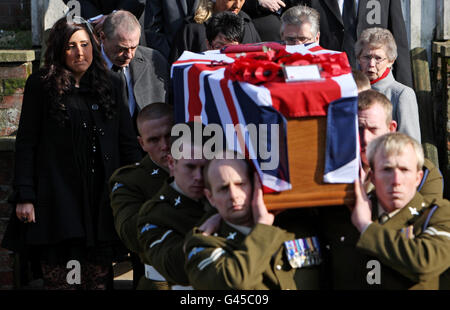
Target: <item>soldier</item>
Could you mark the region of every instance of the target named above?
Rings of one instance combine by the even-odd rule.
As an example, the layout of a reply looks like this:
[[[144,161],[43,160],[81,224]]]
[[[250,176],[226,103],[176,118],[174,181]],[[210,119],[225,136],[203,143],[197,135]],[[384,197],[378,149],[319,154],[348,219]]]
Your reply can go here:
[[[386,96],[374,90],[367,90],[360,93],[358,97],[358,117],[361,146],[361,156],[362,166],[366,176],[370,169],[366,154],[366,149],[370,142],[381,135],[391,132],[395,132],[397,128],[397,123],[392,118],[392,104]],[[443,178],[437,167],[429,160],[425,159],[423,167],[423,178],[418,187],[418,191],[426,198],[430,200],[443,197]],[[366,193],[372,189],[367,179],[363,181],[366,183]]]
[[[424,159],[422,147],[415,140],[406,135],[399,133],[389,133],[374,140],[370,143],[367,152],[367,157],[371,168],[370,177],[375,187],[374,193],[367,195],[360,180],[355,181],[355,191],[356,201],[352,213],[351,220],[360,233],[356,246],[359,251],[370,256],[362,261],[365,266],[367,261],[373,263],[374,269],[370,271],[373,276],[367,274],[367,283],[372,287],[388,289],[439,289],[439,275],[450,267],[450,204],[448,200],[440,199],[426,200],[417,190],[423,175],[422,167]]]
[[[274,215],[268,212],[264,203],[261,185],[256,174],[252,177],[251,167],[244,159],[212,159],[205,168],[205,193],[210,203],[217,208],[222,220],[216,234],[210,235],[203,233],[208,225],[208,221],[198,228],[194,228],[192,232],[187,236],[185,245],[186,263],[186,270],[192,285],[197,289],[298,289],[299,285],[295,281],[295,275],[296,269],[292,266],[301,267],[318,263],[320,258],[317,246],[316,239],[305,239],[295,240],[295,235],[272,225],[274,221]],[[309,253],[296,252],[294,244],[308,244],[309,240]],[[301,259],[302,254],[306,255]],[[298,259],[294,258],[298,254]]]
[[[353,269],[362,267],[358,264],[358,258],[354,250],[355,245],[359,237],[359,233],[350,221],[351,214],[349,209],[345,206],[334,206],[319,209],[322,228],[329,251],[329,262],[331,286],[336,289],[357,289],[361,286],[359,275],[364,271],[354,272],[348,272]],[[395,132],[397,127],[395,122],[392,118],[392,105],[388,99],[382,94],[373,90],[367,90],[360,93],[358,97],[358,113],[359,129],[361,149],[361,162],[364,173],[363,182],[367,191],[374,190],[370,180],[365,178],[369,173],[370,167],[366,157],[366,147],[371,141],[380,136],[390,132]],[[426,199],[442,198],[443,194],[443,179],[438,169],[426,158],[423,168],[423,178],[417,189]],[[366,270],[364,265],[363,269]]]
[[[153,266],[171,285],[171,289],[185,289],[189,284],[184,268],[184,253],[182,248],[186,233],[201,221],[204,216],[209,217],[208,211],[215,212],[204,200],[204,187],[202,170],[207,161],[202,156],[203,146],[199,144],[192,134],[197,131],[195,123],[180,124],[184,128],[183,135],[176,140],[172,137],[171,153],[168,157],[168,165],[172,175],[153,198],[144,204],[139,213],[137,225],[138,240],[141,246],[144,262]],[[173,132],[180,127],[174,127]],[[175,145],[180,146],[178,150]]]
[[[147,154],[139,163],[120,168],[111,177],[109,183],[111,191],[110,195],[116,230],[126,247],[133,253],[140,254],[141,250],[137,238],[136,230],[138,213],[143,203],[152,198],[162,186],[164,182],[169,176],[168,167],[169,143],[170,133],[173,123],[173,110],[171,106],[164,103],[154,103],[147,106],[140,111],[137,118],[137,126],[139,133],[138,140],[142,148]],[[138,274],[140,267],[142,275],[143,265],[132,254],[134,278],[134,287],[140,289],[168,289],[167,283],[160,276],[154,276],[152,281],[152,266],[145,266],[146,277],[142,277]]]

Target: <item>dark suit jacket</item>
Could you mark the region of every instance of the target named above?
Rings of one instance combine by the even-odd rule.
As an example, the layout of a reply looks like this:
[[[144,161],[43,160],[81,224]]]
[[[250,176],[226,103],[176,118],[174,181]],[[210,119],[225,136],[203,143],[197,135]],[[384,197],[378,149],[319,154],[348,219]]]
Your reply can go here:
[[[145,9],[144,26],[145,37],[147,46],[160,51],[168,59],[170,51],[172,45],[172,41],[178,31],[183,24],[183,21],[186,17],[193,16],[199,0],[147,0]]]
[[[134,57],[130,63],[130,70],[133,81],[133,90],[137,105],[141,109],[149,104],[157,102],[166,102],[166,97],[168,92],[169,74],[169,66],[167,61],[163,55],[156,50],[141,46],[138,46]]]
[[[368,24],[373,20],[375,7],[369,6],[369,0],[359,0],[358,10],[357,33],[357,39],[363,30],[372,27],[378,27],[385,28],[391,31],[396,41],[398,57],[394,65],[394,75],[396,80],[401,83],[413,88],[410,55],[405,24],[402,12],[401,4],[400,0],[380,0],[376,2],[380,4],[379,23]],[[303,3],[312,7],[320,12],[320,45],[327,49],[345,51],[353,68],[356,68],[357,63],[354,53],[354,44],[344,44],[344,27],[338,4],[336,0],[288,0],[288,2]]]
[[[185,50],[190,51],[195,53],[199,53],[207,50],[206,37],[206,24],[209,20],[202,24],[197,23],[191,18],[185,18],[183,27],[178,32],[174,39],[169,60],[170,64],[178,59]],[[242,42],[243,44],[248,43],[257,43],[261,41],[261,39],[250,17],[245,12],[241,10],[238,15],[244,19],[244,36]]]
[[[76,96],[85,102],[91,110],[92,120],[97,129],[96,133],[103,173],[99,191],[93,192],[99,213],[95,214],[87,207],[93,203],[86,203],[89,198],[85,187],[86,177],[77,167],[77,154],[79,146],[74,144],[73,139],[74,134],[70,120],[63,127],[49,116],[49,97],[41,79],[42,71],[30,75],[26,83],[19,127],[16,140],[14,191],[11,203],[30,202],[34,204],[36,223],[28,224],[19,224],[14,211],[3,244],[12,250],[18,250],[24,245],[20,243],[20,235],[25,236],[23,241],[27,244],[43,245],[56,244],[72,238],[84,238],[90,246],[94,240],[110,241],[118,239],[114,227],[108,192],[107,181],[114,171],[121,166],[139,161],[141,157],[135,135],[134,135],[129,114],[125,107],[122,81],[116,73],[109,73],[111,80],[111,97],[117,105],[116,115],[111,119],[105,119],[101,107],[96,106],[96,101],[85,89],[90,87],[84,75],[80,83],[80,88]]]
[[[145,0],[78,0],[81,6],[81,16],[87,19],[96,16],[100,14],[108,14],[115,10],[121,9],[129,11],[135,15],[139,19],[143,12],[145,7]],[[64,3],[68,4],[69,0],[64,0]]]
[[[281,23],[280,18],[281,14],[274,13],[267,9],[262,7],[257,0],[246,0],[242,8],[242,10],[246,13],[251,17],[255,27],[259,34],[262,42],[271,41],[281,41],[280,32]]]

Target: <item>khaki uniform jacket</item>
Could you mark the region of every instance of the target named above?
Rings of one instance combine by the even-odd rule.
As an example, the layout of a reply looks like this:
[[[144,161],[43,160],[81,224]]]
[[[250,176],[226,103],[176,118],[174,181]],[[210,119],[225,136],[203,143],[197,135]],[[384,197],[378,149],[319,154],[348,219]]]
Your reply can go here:
[[[116,171],[111,177],[109,181],[111,205],[113,212],[115,228],[125,246],[130,250],[136,253],[141,253],[136,232],[138,214],[141,207],[145,202],[153,197],[162,186],[169,175],[166,171],[158,166],[146,155],[140,162],[133,165],[124,166]]]
[[[173,189],[170,185],[174,178],[169,178],[157,194],[143,205],[139,213],[137,224],[137,228],[138,240],[143,250],[142,255],[144,263],[151,265],[171,284],[190,285],[184,269],[184,261],[185,261],[183,248],[185,236],[194,226],[199,225],[216,211],[208,205],[193,200]]]
[[[336,289],[359,289],[367,285],[366,276],[368,269],[359,262],[361,258],[355,250],[355,246],[359,238],[360,233],[353,225],[351,221],[351,213],[347,206],[334,206],[330,207],[319,208],[320,216],[320,229],[324,235],[324,242],[322,247],[328,259],[326,268],[329,268],[330,272],[328,272],[331,288]],[[437,167],[429,160],[425,159],[423,170],[424,174],[422,182],[418,187],[418,191],[423,197],[429,201],[443,197],[443,178]]]
[[[186,238],[186,271],[192,286],[196,289],[210,289],[223,290],[230,289],[251,290],[274,289],[297,289],[294,279],[295,269],[291,268],[285,254],[283,242],[295,238],[294,234],[285,231],[279,228],[262,224],[255,225],[248,236],[241,233],[222,221],[219,231],[217,236],[204,236],[198,229],[194,229]]]
[[[357,249],[379,260],[381,264],[381,283],[379,287],[385,289],[439,289],[439,275],[450,267],[450,205],[448,200],[435,200],[430,203],[425,200],[421,194],[417,193],[414,197],[405,207],[382,225],[376,220],[362,233],[356,245]],[[378,206],[376,200],[372,198],[372,206]],[[376,207],[374,207],[373,218],[377,218]],[[405,228],[413,228],[412,233]]]

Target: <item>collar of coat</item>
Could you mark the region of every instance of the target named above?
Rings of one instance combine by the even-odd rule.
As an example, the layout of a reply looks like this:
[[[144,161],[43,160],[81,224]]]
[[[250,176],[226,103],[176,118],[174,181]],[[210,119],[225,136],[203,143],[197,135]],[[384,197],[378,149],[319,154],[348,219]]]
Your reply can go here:
[[[416,193],[410,202],[409,202],[396,214],[385,223],[384,226],[388,226],[394,228],[399,228],[411,225],[415,222],[429,205],[420,193],[416,192]],[[372,202],[372,220],[378,222],[378,218],[379,216],[377,208],[378,200],[376,197],[374,190],[370,195],[370,198]]]

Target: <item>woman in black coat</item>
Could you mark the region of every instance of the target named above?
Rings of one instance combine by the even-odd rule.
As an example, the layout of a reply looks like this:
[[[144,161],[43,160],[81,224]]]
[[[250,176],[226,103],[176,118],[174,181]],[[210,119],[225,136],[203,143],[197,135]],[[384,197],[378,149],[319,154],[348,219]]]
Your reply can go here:
[[[29,77],[26,83],[21,115],[16,141],[14,191],[11,201],[16,204],[16,218],[12,218],[2,246],[14,250],[20,249],[20,240],[28,247],[39,251],[45,287],[51,289],[70,289],[75,287],[66,282],[68,262],[75,260],[81,264],[81,288],[104,289],[111,276],[111,264],[120,245],[114,229],[111,209],[109,203],[107,181],[114,170],[123,165],[138,161],[141,157],[123,94],[124,87],[120,77],[106,69],[99,47],[88,24],[80,19],[77,23],[62,18],[54,25],[49,36],[44,67]]]

